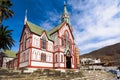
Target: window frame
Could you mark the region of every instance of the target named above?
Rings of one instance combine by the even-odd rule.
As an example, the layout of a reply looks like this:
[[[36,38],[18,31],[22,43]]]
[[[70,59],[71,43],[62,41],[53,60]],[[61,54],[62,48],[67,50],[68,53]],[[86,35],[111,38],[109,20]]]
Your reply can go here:
[[[46,54],[45,53],[41,53],[41,60],[42,62],[46,62]]]

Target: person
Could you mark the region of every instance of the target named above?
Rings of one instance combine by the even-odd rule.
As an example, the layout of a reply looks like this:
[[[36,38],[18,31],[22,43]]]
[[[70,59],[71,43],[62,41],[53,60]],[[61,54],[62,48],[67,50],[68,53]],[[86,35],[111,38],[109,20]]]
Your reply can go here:
[[[120,79],[120,69],[118,69],[117,72],[117,79]]]

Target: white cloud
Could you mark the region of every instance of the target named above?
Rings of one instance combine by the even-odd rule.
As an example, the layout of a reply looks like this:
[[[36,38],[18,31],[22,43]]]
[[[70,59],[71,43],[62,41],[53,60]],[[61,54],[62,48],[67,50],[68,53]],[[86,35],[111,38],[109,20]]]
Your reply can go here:
[[[55,28],[55,25],[51,23],[58,22],[60,22],[60,16],[54,8],[54,11],[53,12],[49,12],[48,11],[47,16],[50,16],[47,20],[41,23],[40,26],[44,28],[45,30],[49,30],[53,28],[54,26]]]
[[[104,47],[110,45],[120,42],[120,38],[116,37],[118,38],[113,38],[102,41],[95,43],[89,43],[84,45],[80,45],[83,47],[83,50],[92,49],[96,49]],[[90,51],[89,50],[89,52],[90,52]]]
[[[40,26],[44,29],[46,30],[50,30],[53,26],[50,22],[46,20],[46,21],[41,24]]]
[[[72,13],[71,20],[73,25],[72,25],[74,29],[75,42],[79,47],[81,52],[87,53],[89,51],[93,51],[91,50],[96,49],[109,45],[114,44],[120,42],[120,18],[118,17],[115,18],[114,16],[119,13],[120,13],[120,9],[118,5],[119,5],[120,1],[118,0],[79,0],[75,0],[73,1],[68,1],[69,5],[71,5],[73,10],[72,11],[73,15]]]

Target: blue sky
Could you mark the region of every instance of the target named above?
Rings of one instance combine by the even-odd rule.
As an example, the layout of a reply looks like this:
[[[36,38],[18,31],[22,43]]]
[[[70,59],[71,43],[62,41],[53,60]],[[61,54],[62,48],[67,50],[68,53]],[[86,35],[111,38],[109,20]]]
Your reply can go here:
[[[67,9],[69,13],[75,39],[75,42],[79,49],[81,54],[87,53],[100,48],[120,42],[120,0],[65,0],[67,4]],[[64,0],[12,0],[13,5],[11,9],[14,11],[14,16],[11,18],[3,22],[4,25],[9,25],[9,29],[13,29],[14,30],[13,35],[14,40],[16,41],[15,46],[11,49],[17,51],[18,51],[19,47],[19,41],[23,27],[24,21],[25,12],[26,8],[28,11],[27,16],[29,21],[30,21],[36,24],[45,29],[49,30],[56,26],[56,25],[60,23],[61,15],[63,11]]]

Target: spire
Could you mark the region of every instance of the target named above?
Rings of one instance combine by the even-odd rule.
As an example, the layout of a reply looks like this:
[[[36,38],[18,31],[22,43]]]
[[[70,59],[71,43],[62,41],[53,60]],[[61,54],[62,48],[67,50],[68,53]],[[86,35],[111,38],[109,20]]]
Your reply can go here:
[[[25,12],[24,24],[25,25],[26,25],[27,19],[27,8]]]
[[[66,2],[64,2],[64,6],[63,13],[61,19],[62,22],[67,21],[70,25],[70,21],[68,12],[66,6]]]
[[[64,0],[64,9],[63,14],[66,14],[64,13],[68,14],[68,12],[66,8],[66,2]]]

